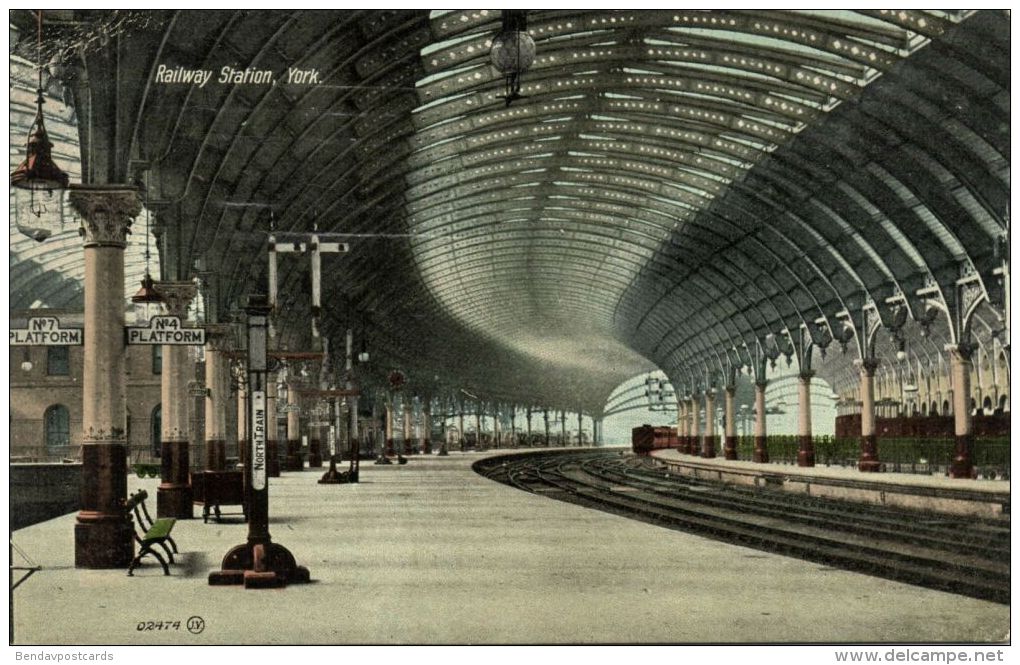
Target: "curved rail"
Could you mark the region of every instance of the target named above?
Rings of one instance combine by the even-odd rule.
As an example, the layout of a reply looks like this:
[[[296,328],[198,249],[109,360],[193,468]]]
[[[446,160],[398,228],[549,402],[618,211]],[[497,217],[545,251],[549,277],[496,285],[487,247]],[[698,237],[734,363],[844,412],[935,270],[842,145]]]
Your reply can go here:
[[[494,457],[478,461],[473,468],[482,475],[523,490],[750,547],[814,561],[859,572],[1000,603],[1010,603],[1009,521],[955,517],[790,494],[673,475],[643,458],[608,451],[557,451]]]

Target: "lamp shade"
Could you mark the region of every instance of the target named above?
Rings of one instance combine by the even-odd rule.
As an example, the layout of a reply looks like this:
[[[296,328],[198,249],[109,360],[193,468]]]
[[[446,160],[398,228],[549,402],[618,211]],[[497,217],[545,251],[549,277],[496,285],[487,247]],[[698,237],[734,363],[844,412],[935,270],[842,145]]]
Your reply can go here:
[[[141,287],[131,299],[134,307],[136,323],[143,324],[147,324],[153,316],[159,315],[162,311],[163,299],[161,295],[155,290],[153,281],[150,275],[146,273],[141,283]]]
[[[494,38],[490,53],[491,61],[498,71],[504,74],[521,73],[528,70],[534,62],[536,55],[536,49],[535,42],[526,31],[503,31]]]

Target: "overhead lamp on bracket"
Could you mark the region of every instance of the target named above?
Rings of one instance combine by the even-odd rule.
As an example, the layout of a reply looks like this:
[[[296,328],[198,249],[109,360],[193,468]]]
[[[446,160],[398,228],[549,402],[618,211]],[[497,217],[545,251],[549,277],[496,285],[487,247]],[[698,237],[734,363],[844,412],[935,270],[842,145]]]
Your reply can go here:
[[[53,161],[51,150],[53,146],[45,128],[42,108],[44,103],[42,44],[42,10],[37,13],[37,56],[38,82],[35,119],[29,130],[24,161],[10,174],[10,183],[15,193],[15,223],[20,232],[37,241],[41,242],[63,229],[63,202],[62,191],[68,188],[69,178]]]
[[[491,62],[505,78],[505,93],[503,97],[508,108],[513,101],[520,99],[521,75],[530,68],[534,62],[536,54],[535,42],[527,32],[527,10],[502,10],[502,27],[500,33],[493,39],[490,54]]]

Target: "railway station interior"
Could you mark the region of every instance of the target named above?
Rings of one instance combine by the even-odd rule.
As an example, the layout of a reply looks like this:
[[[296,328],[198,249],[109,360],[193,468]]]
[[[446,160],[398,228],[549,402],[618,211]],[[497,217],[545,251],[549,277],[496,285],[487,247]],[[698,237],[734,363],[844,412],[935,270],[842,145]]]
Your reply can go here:
[[[10,170],[9,341],[10,646],[419,645],[963,645],[972,651],[1010,650],[1010,12],[1006,10],[309,10],[11,10],[9,14]]]

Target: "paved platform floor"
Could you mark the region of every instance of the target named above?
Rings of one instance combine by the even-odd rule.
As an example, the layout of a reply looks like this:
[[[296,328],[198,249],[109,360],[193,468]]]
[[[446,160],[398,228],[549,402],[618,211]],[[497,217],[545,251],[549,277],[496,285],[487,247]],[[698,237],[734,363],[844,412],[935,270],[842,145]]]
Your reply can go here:
[[[130,578],[122,571],[88,571],[73,568],[73,514],[14,531],[13,543],[43,568],[13,591],[13,643],[94,645],[331,644],[711,643],[982,642],[1008,640],[1009,607],[861,575],[705,539],[522,492],[475,475],[469,465],[483,454],[457,452],[446,458],[415,456],[407,466],[363,465],[360,485],[318,486],[319,469],[271,479],[271,530],[273,539],[289,548],[312,573],[313,584],[270,590],[208,586],[207,577],[230,547],[245,540],[246,524],[203,524],[201,519],[179,522],[173,534],[182,550],[181,561],[166,578],[152,561]],[[138,630],[146,621],[182,622],[179,629]],[[204,620],[203,632],[193,635],[184,625],[195,615]],[[154,489],[155,481],[130,478],[129,488]]]

